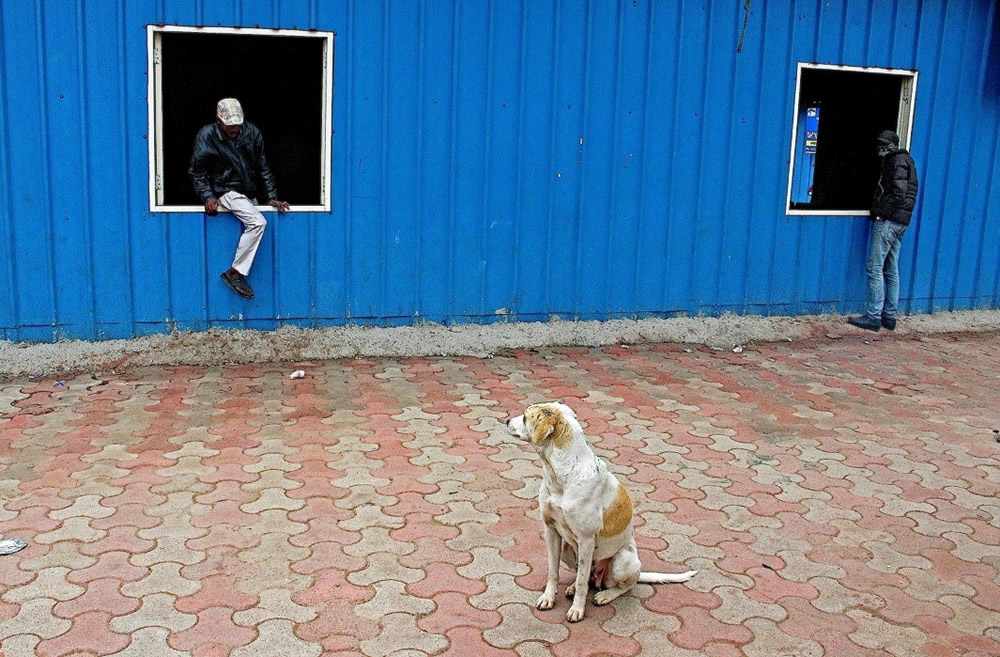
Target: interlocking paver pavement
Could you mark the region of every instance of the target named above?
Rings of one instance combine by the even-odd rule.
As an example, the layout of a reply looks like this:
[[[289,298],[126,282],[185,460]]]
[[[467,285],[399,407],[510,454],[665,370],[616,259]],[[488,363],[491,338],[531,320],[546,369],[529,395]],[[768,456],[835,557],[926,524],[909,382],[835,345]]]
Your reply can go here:
[[[24,538],[28,548],[0,559],[0,653],[8,657],[83,655],[304,655],[654,655],[798,657],[1000,655],[1000,443],[1000,336],[964,335],[862,337],[751,346],[739,353],[665,345],[511,352],[489,359],[445,358],[143,369],[112,377],[12,383],[0,388],[0,534]],[[647,569],[702,570],[686,585],[641,586],[607,607],[590,606],[583,623],[565,623],[566,600],[547,613],[532,608],[544,580],[545,554],[534,499],[541,474],[535,454],[508,438],[502,423],[529,403],[557,397],[574,407],[599,452],[626,481],[637,506],[637,543]],[[286,373],[301,366],[309,376],[291,381]]]

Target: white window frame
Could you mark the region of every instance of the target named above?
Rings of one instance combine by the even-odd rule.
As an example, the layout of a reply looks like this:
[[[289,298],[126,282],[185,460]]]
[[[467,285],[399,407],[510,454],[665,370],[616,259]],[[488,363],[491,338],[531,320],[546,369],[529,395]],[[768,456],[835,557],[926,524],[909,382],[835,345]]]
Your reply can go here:
[[[793,174],[795,165],[797,125],[798,121],[801,83],[803,69],[820,69],[894,75],[902,78],[900,101],[896,131],[900,139],[900,148],[909,149],[912,133],[918,73],[916,70],[879,68],[821,64],[799,62],[797,67],[795,93],[793,109],[787,191],[786,195],[785,214],[789,216],[796,215],[849,216],[868,215],[869,209],[849,210],[793,209],[791,205]]]
[[[332,121],[334,32],[305,30],[221,27],[147,25],[148,113],[149,203],[150,212],[204,212],[204,205],[167,205],[163,204],[162,172],[163,154],[162,79],[161,34],[171,32],[286,37],[323,39],[323,61],[321,134],[316,136],[322,140],[320,171],[321,189],[321,203],[317,205],[294,205],[289,210],[293,212],[331,212]],[[257,206],[262,211],[276,211],[270,205]]]

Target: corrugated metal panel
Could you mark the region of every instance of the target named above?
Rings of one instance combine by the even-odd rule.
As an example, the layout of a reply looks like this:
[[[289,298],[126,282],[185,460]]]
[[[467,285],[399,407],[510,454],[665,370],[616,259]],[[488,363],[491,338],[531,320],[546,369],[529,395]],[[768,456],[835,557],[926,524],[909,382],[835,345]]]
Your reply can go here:
[[[0,151],[0,276],[0,330],[7,339],[105,338],[211,326],[271,328],[283,322],[305,325],[518,319],[630,317],[725,312],[788,314],[860,308],[868,226],[862,217],[785,216],[783,209],[797,61],[919,70],[913,150],[923,178],[917,217],[903,243],[903,306],[910,312],[998,306],[1000,282],[1000,40],[996,4],[989,0],[752,2],[745,35],[743,3],[727,1],[527,2],[420,0],[412,2],[198,1],[192,3],[7,0],[0,5],[0,122],[5,134]],[[258,298],[242,302],[217,280],[235,248],[236,222],[192,213],[148,213],[146,23],[262,26],[336,31],[332,212],[274,216],[251,276]]]

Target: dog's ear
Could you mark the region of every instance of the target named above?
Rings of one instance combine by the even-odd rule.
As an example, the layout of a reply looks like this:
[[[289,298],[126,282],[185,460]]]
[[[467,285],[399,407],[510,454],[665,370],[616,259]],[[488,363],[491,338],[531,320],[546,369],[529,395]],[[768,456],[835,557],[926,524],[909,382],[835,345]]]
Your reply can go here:
[[[565,448],[572,438],[572,431],[558,406],[554,404],[546,404],[536,407],[534,415],[531,439],[532,443],[538,445],[546,440],[551,439],[557,448]]]
[[[540,444],[555,432],[556,426],[556,421],[561,421],[561,417],[550,409],[542,407],[537,412],[532,428],[531,442],[535,444]]]

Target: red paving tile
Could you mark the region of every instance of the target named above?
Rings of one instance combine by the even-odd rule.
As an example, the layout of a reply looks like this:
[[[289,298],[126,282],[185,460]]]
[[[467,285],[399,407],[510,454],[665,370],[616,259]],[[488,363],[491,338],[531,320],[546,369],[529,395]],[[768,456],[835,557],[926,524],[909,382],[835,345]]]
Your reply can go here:
[[[59,636],[41,641],[36,648],[38,655],[49,657],[60,657],[79,654],[110,655],[123,649],[129,644],[129,636],[113,632],[108,627],[112,614],[106,611],[94,610],[75,616],[69,630]]]
[[[113,616],[125,615],[136,611],[141,605],[139,600],[125,596],[120,591],[123,581],[110,577],[87,582],[85,592],[80,596],[64,602],[57,603],[52,610],[54,615],[63,618],[72,619],[86,612],[101,611]]]
[[[308,378],[291,382],[286,364],[141,369],[95,382],[86,375],[57,388],[49,381],[0,384],[0,461],[0,534],[28,539],[29,549],[0,559],[0,655],[131,655],[130,651],[199,657],[258,654],[261,646],[282,645],[282,655],[385,655],[402,648],[429,655],[563,655],[697,654],[718,657],[800,654],[835,656],[1000,655],[999,469],[992,429],[1000,426],[1000,336],[967,335],[882,338],[753,345],[740,354],[667,345],[511,352],[482,360],[463,358],[363,359],[295,364]],[[574,405],[593,443],[622,471],[637,503],[636,539],[647,570],[698,568],[702,573],[684,585],[644,586],[606,607],[590,606],[582,623],[567,624],[564,597],[550,613],[532,608],[544,577],[544,549],[534,498],[541,472],[534,452],[508,439],[502,423],[528,403],[553,397]],[[954,363],[955,346],[976,357]]]

